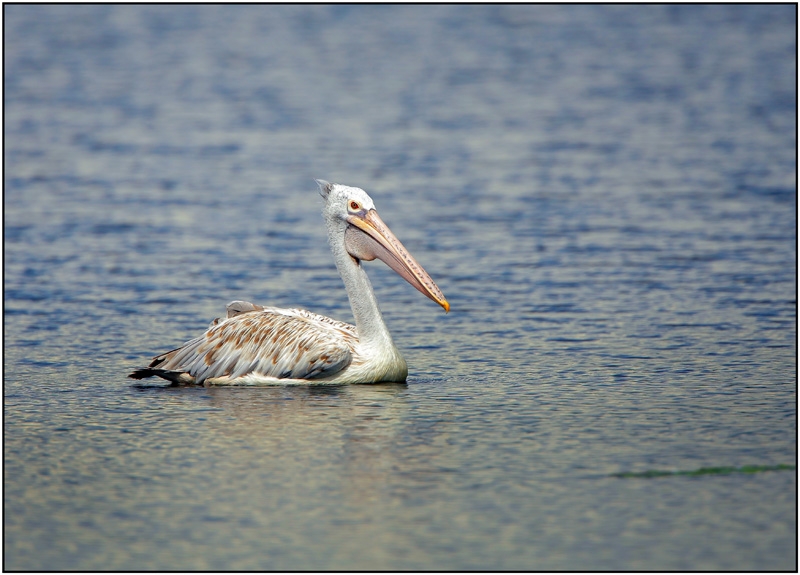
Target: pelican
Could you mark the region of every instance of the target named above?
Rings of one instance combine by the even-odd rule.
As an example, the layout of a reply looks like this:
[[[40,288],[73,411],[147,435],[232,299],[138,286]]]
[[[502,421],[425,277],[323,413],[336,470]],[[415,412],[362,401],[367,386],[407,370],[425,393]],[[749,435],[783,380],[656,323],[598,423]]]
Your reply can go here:
[[[134,370],[129,376],[134,379],[158,376],[177,384],[233,385],[258,385],[282,383],[358,383],[405,382],[408,371],[406,362],[395,345],[384,322],[370,282],[360,262],[380,259],[423,294],[449,311],[449,304],[438,287],[380,218],[369,195],[362,189],[316,180],[325,203],[323,210],[330,245],[337,268],[346,288],[355,321],[355,326],[301,309],[279,309],[236,300],[227,305],[227,318],[214,320],[204,334],[173,350],[154,357],[148,367]]]

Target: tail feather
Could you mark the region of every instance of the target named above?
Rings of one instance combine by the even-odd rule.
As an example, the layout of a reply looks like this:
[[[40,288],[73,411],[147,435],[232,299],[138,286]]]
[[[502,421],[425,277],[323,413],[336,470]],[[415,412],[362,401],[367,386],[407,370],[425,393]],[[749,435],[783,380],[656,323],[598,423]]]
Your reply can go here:
[[[195,378],[185,371],[178,370],[162,369],[158,367],[176,352],[180,351],[184,347],[180,347],[155,357],[147,367],[136,369],[127,376],[130,378],[140,380],[150,377],[157,376],[177,384],[186,384],[195,382]]]
[[[157,376],[177,384],[190,384],[195,382],[195,378],[186,372],[153,368],[147,367],[149,368],[140,368],[135,370],[127,376],[130,378],[140,380],[150,377]]]

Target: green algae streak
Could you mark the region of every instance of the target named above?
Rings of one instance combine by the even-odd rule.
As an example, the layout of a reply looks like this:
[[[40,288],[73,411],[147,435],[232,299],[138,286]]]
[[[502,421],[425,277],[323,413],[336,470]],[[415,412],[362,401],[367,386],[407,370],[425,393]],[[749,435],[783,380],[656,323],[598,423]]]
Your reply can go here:
[[[650,470],[642,472],[627,472],[612,474],[611,477],[626,478],[651,478],[671,476],[690,476],[713,475],[725,475],[735,473],[757,473],[771,471],[796,470],[795,465],[778,464],[780,465],[767,466],[751,465],[740,467],[716,467],[700,468],[695,470],[683,471],[672,471]]]

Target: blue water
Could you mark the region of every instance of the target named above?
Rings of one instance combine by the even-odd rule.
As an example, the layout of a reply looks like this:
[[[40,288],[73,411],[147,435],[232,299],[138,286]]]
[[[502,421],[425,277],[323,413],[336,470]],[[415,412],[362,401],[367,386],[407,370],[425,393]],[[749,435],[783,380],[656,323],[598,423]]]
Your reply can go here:
[[[5,5],[4,337],[4,567],[13,570],[224,570],[483,569],[562,570],[796,570],[796,470],[622,479],[613,474],[797,463],[796,330],[796,6],[43,6]],[[237,388],[169,388],[162,380],[130,381],[125,374],[201,332],[231,299],[306,309],[350,321],[349,305],[327,248],[314,177],[361,187],[371,193],[383,218],[441,287],[452,307],[448,315],[377,261],[367,268],[392,335],[410,365],[407,385]]]

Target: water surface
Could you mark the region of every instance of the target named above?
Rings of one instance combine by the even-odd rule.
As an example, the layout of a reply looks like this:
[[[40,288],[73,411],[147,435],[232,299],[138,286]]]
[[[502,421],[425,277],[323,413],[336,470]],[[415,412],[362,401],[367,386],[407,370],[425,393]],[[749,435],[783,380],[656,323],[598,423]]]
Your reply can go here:
[[[796,570],[796,470],[692,474],[707,468],[794,466],[796,459],[796,22],[795,6],[11,6],[5,6],[4,389],[4,557],[6,569],[241,569]],[[350,308],[327,247],[314,177],[357,186],[371,193],[384,219],[440,286],[453,307],[448,315],[377,261],[367,266],[384,316],[411,369],[407,385],[235,388],[170,388],[157,379],[138,383],[124,377],[132,368],[200,333],[231,299],[303,308],[350,321]]]

